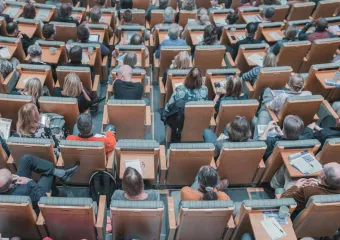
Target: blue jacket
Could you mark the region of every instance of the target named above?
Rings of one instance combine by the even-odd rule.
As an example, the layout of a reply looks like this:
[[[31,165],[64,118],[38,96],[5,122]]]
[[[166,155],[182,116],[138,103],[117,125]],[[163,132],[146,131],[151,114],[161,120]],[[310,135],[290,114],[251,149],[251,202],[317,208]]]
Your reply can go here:
[[[160,57],[160,53],[162,45],[163,46],[187,46],[187,44],[185,40],[181,39],[171,40],[173,39],[167,39],[163,41],[160,45],[155,54],[156,58],[159,59]]]

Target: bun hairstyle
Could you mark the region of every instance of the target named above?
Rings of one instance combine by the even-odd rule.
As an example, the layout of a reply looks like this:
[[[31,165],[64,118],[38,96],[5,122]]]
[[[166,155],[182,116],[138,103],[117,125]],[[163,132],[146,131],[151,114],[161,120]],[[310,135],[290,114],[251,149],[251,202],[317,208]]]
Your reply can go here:
[[[209,166],[202,166],[198,174],[198,182],[200,186],[200,190],[202,191],[203,195],[203,200],[217,200],[218,197],[216,192],[214,190],[218,183],[219,179],[217,171],[213,168]]]

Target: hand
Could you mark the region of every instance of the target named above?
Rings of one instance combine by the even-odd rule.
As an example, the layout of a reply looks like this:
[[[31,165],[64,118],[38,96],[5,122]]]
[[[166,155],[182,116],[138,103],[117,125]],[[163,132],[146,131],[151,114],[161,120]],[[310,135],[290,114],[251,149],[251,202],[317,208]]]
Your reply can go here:
[[[20,177],[18,175],[12,174],[12,182],[16,182]]]
[[[274,121],[270,121],[268,124],[266,129],[269,131],[276,128],[277,127],[278,127],[277,123]]]
[[[302,187],[313,186],[318,186],[319,182],[318,180],[314,178],[309,178],[311,179],[307,179],[305,183],[304,183]]]
[[[304,186],[305,183],[306,185],[307,179],[303,178],[302,178],[298,180],[297,181],[295,184],[295,186],[299,188]]]
[[[216,89],[216,95],[221,95],[226,93],[225,89],[221,87],[217,88]]]
[[[17,178],[16,184],[24,185],[28,183],[28,182],[32,180],[32,179],[25,177],[18,177],[18,180]]]

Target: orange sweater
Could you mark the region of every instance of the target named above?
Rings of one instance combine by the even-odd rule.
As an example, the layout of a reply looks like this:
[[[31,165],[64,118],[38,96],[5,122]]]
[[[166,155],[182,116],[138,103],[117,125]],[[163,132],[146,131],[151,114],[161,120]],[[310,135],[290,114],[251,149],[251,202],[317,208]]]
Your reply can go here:
[[[109,131],[107,133],[106,131],[106,136],[98,137],[93,136],[88,138],[83,138],[78,136],[72,135],[68,136],[66,140],[85,141],[96,141],[103,142],[105,146],[105,149],[106,153],[110,152],[114,150],[116,144],[116,140],[115,135],[113,132]]]
[[[199,191],[195,189],[193,189],[189,187],[183,187],[181,190],[181,200],[184,201],[196,201],[203,200],[203,194]],[[217,200],[230,200],[229,196],[225,193],[220,191],[217,191],[216,193],[218,197]]]

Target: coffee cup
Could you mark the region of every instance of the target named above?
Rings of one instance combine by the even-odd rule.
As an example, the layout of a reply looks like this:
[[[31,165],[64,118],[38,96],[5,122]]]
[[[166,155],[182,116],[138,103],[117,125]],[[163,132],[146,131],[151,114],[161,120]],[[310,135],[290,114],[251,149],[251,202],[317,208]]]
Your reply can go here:
[[[56,50],[58,50],[54,47],[50,47],[49,50],[52,55],[55,55],[56,54]]]
[[[282,219],[287,219],[285,218],[290,217],[289,208],[286,206],[281,206],[279,210],[279,217]]]

